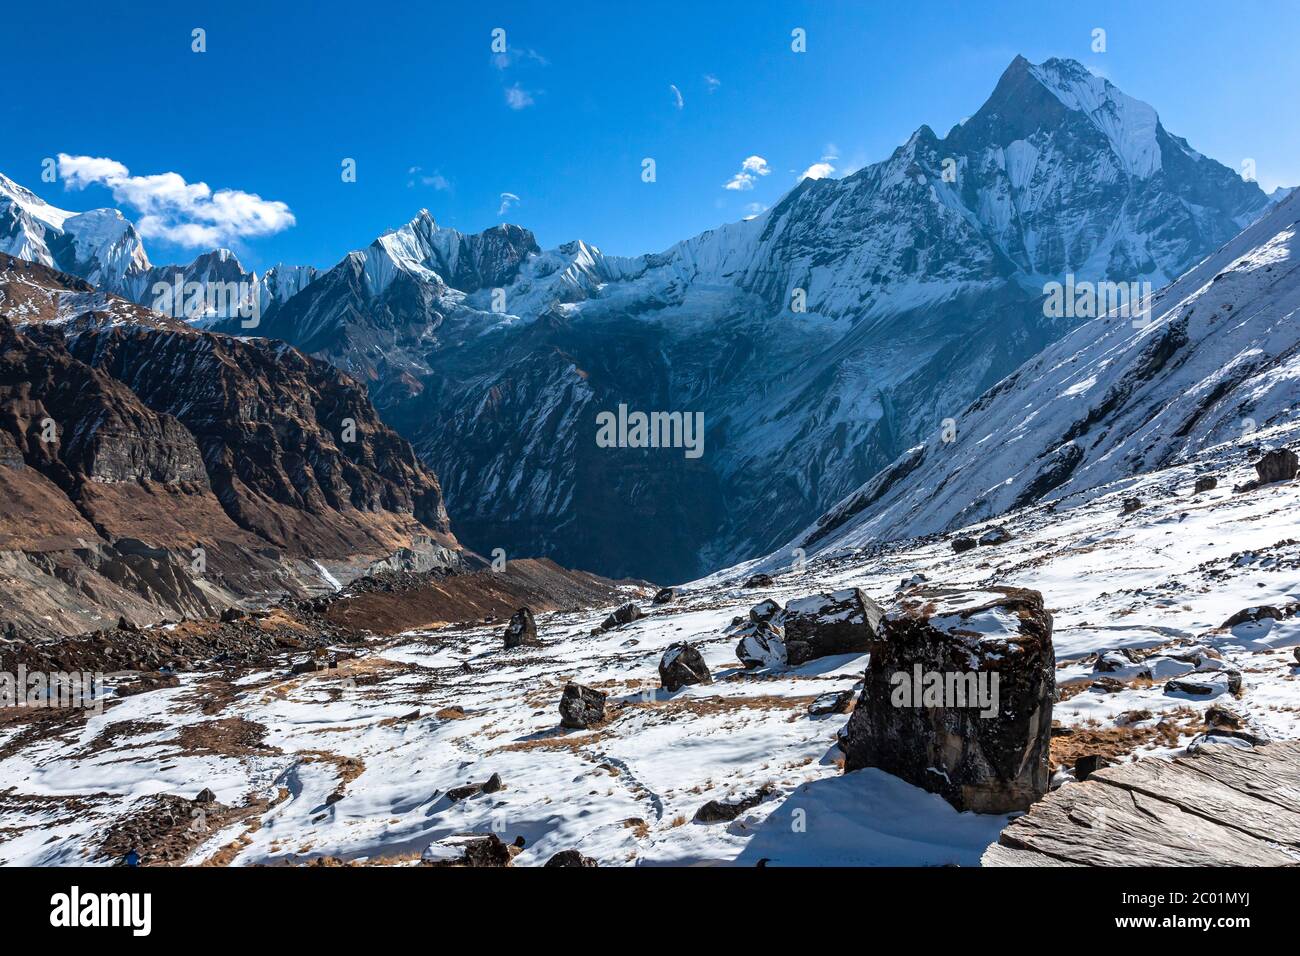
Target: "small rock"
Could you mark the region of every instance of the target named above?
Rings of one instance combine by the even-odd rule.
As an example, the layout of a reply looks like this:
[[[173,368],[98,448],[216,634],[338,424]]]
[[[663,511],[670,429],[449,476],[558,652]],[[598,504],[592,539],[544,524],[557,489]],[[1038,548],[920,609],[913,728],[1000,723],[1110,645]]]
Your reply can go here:
[[[447,797],[453,803],[476,795],[483,790],[483,786],[479,784],[468,784],[463,786],[451,788],[447,791]]]
[[[216,802],[216,796],[212,789],[204,787],[194,798],[194,802],[203,804]]]
[[[701,654],[697,648],[687,643],[675,643],[666,650],[661,659],[658,669],[662,687],[669,692],[674,692],[687,685],[712,683],[711,674]]]
[[[598,863],[594,859],[585,856],[575,849],[560,851],[552,856],[543,866],[548,867],[597,867]]]
[[[743,666],[749,669],[764,667],[775,669],[785,668],[787,661],[787,654],[783,632],[780,627],[768,621],[747,623],[742,629],[741,638],[736,649],[736,653]]]
[[[586,729],[591,725],[605,720],[605,705],[607,694],[575,683],[569,682],[564,688],[559,706],[562,726],[572,729]]]
[[[832,714],[841,714],[847,712],[853,697],[853,689],[838,691],[832,691],[820,695],[809,704],[807,712],[810,716],[820,716]]]
[[[607,631],[624,625],[644,617],[644,612],[633,602],[628,602],[611,613],[600,626],[600,630]]]
[[[962,536],[957,538],[952,541],[952,548],[955,553],[962,553],[973,549],[978,545],[974,538]]]
[[[509,866],[512,858],[509,847],[494,834],[469,834],[446,838],[432,843],[422,852],[421,863],[427,866],[440,866],[500,867]]]
[[[1223,623],[1221,627],[1227,629],[1246,623],[1257,623],[1264,619],[1281,620],[1285,617],[1283,611],[1276,607],[1264,605],[1242,609],[1234,614]]]
[[[497,792],[503,789],[504,785],[499,773],[494,772],[488,780],[482,786],[482,792],[490,794]]]
[[[764,573],[760,573],[751,576],[743,583],[742,587],[748,589],[768,587],[774,585],[774,580],[771,575]]]
[[[670,586],[659,590],[652,599],[652,603],[657,605],[669,603],[676,597],[676,590]],[[571,852],[576,853],[576,851],[561,851],[564,852]],[[556,854],[557,857],[562,854]],[[560,866],[565,864],[556,864]]]
[[[772,621],[775,616],[781,612],[781,605],[773,599],[767,599],[751,607],[748,613],[748,619],[754,623]],[[732,624],[743,623],[744,619],[736,617]]]
[[[1197,478],[1194,487],[1194,495],[1213,490],[1217,487],[1217,477],[1210,475],[1202,475]]]
[[[1127,648],[1102,652],[1093,666],[1095,672],[1109,673],[1122,669],[1138,662],[1139,658],[1133,651]]]
[[[1142,505],[1141,499],[1136,497],[1130,497],[1123,500],[1121,515],[1127,515],[1131,514],[1141,509]]]
[[[753,793],[734,802],[726,802],[715,800],[710,800],[698,809],[694,818],[696,822],[705,823],[727,822],[735,819],[744,812],[754,807],[773,794],[773,790],[768,787],[764,787]]]
[[[1012,539],[1012,536],[1005,526],[1000,525],[996,525],[985,530],[978,539],[978,544],[982,546],[989,546],[1002,544]]]
[[[1236,730],[1242,727],[1242,719],[1240,715],[1228,708],[1218,704],[1214,704],[1207,709],[1205,715],[1205,721],[1207,726],[1220,729]]]

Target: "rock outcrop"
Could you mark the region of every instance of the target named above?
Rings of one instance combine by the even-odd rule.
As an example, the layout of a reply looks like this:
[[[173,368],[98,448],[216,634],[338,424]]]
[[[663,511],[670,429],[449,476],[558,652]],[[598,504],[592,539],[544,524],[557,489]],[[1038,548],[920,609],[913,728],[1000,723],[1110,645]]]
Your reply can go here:
[[[944,797],[958,809],[994,813],[1025,809],[1047,791],[1049,783],[1049,743],[1055,682],[1051,619],[1038,592],[1014,587],[976,591],[926,587],[910,594],[885,621],[879,638],[873,645],[862,694],[845,730],[845,771],[875,766]]]
[[[666,650],[661,659],[658,668],[662,687],[669,692],[674,692],[687,685],[712,683],[711,674],[699,650],[693,645],[686,643],[675,643]]]
[[[526,645],[533,646],[540,646],[541,642],[538,637],[536,625],[532,611],[527,607],[523,607],[514,612],[504,631],[504,648],[509,649]]]

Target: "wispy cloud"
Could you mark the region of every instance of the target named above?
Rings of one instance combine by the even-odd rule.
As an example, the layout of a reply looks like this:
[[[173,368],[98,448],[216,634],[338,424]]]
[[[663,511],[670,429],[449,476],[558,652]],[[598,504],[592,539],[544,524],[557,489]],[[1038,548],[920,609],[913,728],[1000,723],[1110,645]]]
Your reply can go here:
[[[70,155],[59,153],[57,170],[67,189],[82,189],[93,184],[103,185],[110,189],[115,200],[142,213],[135,224],[142,237],[162,239],[190,247],[219,245],[237,240],[273,234],[295,225],[296,219],[285,202],[265,200],[255,194],[233,189],[213,190],[204,182],[189,183],[178,173],[170,172],[134,177],[125,165],[109,158]]]
[[[520,196],[509,192],[504,192],[500,193],[501,201],[497,216],[503,216],[516,204],[520,203]]]
[[[836,170],[835,164],[839,159],[839,148],[833,143],[827,143],[820,161],[812,164],[796,177],[797,181],[805,179],[822,179],[827,178],[834,174]]]
[[[767,210],[769,207],[765,204],[757,202],[750,202],[745,207],[746,214],[743,218],[747,220],[754,218]]]
[[[684,106],[684,99],[678,87],[674,84],[670,84],[669,88],[672,94],[674,104],[676,109],[682,110]]]
[[[703,77],[708,93],[712,94],[717,89],[721,86],[721,82],[714,74],[705,74]]]
[[[520,84],[516,83],[505,89],[505,99],[508,106],[513,110],[522,110],[536,103],[532,93],[525,89]]]
[[[425,174],[420,166],[413,166],[408,169],[408,189],[418,184],[432,188],[439,191],[451,191],[451,182],[437,170]]]
[[[771,170],[767,160],[760,156],[751,155],[742,162],[741,169],[722,187],[727,190],[742,191],[752,190],[758,177],[770,175]]]
[[[498,69],[503,71],[522,62],[530,62],[540,66],[549,66],[549,60],[538,52],[530,48],[523,48],[509,47],[506,52],[493,54],[492,63]]]

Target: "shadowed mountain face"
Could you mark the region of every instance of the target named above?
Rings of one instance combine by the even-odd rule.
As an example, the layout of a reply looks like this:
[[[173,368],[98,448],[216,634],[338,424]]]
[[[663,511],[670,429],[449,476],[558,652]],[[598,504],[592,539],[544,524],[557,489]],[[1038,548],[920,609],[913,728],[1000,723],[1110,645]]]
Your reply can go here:
[[[804,180],[767,213],[687,240],[660,254],[618,259],[578,240],[544,252],[527,230],[505,225],[474,236],[438,227],[427,213],[349,256],[292,294],[268,296],[256,333],[285,340],[367,382],[379,411],[439,474],[460,536],[477,551],[547,555],[566,565],[663,581],[685,579],[773,549],[959,413],[970,401],[1076,324],[1044,317],[1044,283],[1067,280],[1165,284],[1237,233],[1270,205],[1263,192],[1163,129],[1155,112],[1072,61],[1015,59],[979,112],[941,138],[924,126],[887,159],[840,180]],[[689,458],[682,447],[605,447],[596,441],[599,416],[618,410],[703,415],[703,455]],[[217,328],[242,335],[250,330],[230,320]]]
[[[362,387],[336,369],[282,344],[242,341],[196,330],[90,289],[81,279],[0,255],[0,586],[7,595],[2,625],[27,633],[73,633],[116,621],[119,613],[139,622],[211,612],[246,594],[305,593],[331,586],[321,561],[341,576],[424,536],[455,548],[437,480],[404,440],[380,422]]]

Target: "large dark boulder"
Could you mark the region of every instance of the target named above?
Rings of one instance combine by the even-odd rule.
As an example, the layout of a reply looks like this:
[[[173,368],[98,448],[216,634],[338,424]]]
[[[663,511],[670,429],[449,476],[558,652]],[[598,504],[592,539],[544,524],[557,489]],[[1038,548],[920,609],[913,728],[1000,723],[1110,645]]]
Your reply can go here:
[[[661,683],[664,689],[670,692],[674,692],[684,686],[696,684],[709,684],[713,682],[710,672],[701,654],[697,648],[687,643],[675,643],[668,648],[663,655],[658,667]]]
[[[955,553],[963,553],[973,549],[978,545],[974,538],[966,536],[962,536],[954,539],[951,543],[951,547]]]
[[[607,694],[570,681],[564,688],[559,706],[562,726],[572,729],[585,729],[604,720]]]
[[[768,620],[745,622],[738,631],[740,638],[736,650],[737,657],[747,669],[766,667],[774,669],[784,668],[787,664],[787,652],[782,629]]]
[[[781,624],[784,629],[788,664],[797,665],[812,659],[835,654],[863,652],[869,650],[877,635],[883,616],[882,610],[858,588],[851,588],[789,601],[782,614]]]
[[[1048,790],[1052,704],[1055,688],[1052,620],[1038,592],[1019,588],[961,589],[927,587],[910,593],[883,623],[878,641],[874,642],[861,696],[845,730],[845,771],[874,766],[943,797],[959,809],[993,814],[1025,809]]]
[[[1217,487],[1217,477],[1210,475],[1197,476],[1194,486],[1194,495],[1213,490]]]
[[[509,847],[493,833],[457,835],[433,842],[423,852],[421,858],[422,865],[437,867],[510,867],[513,856]]]
[[[1281,448],[1268,451],[1255,463],[1259,484],[1266,484],[1281,481],[1293,480],[1300,469],[1300,460],[1295,451],[1288,448]]]
[[[540,646],[541,642],[538,637],[535,619],[529,607],[520,607],[510,619],[504,631],[504,647],[508,649],[526,645],[533,646]]]
[[[658,605],[672,602],[677,596],[675,588],[667,587],[659,590],[652,599],[652,603]],[[566,852],[577,852],[575,851],[563,851]]]

